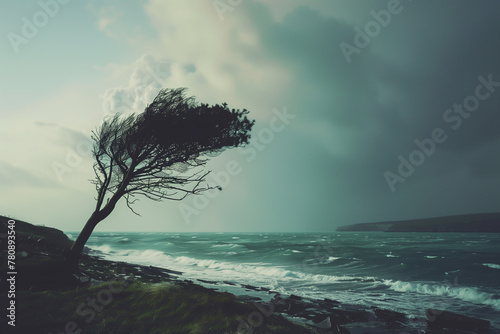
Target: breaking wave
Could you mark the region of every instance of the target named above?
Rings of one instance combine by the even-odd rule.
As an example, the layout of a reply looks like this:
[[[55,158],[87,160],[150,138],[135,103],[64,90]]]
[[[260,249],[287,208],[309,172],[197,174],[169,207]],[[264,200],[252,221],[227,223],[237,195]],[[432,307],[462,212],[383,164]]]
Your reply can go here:
[[[492,294],[482,291],[474,287],[463,287],[459,286],[425,283],[406,282],[400,281],[385,280],[384,283],[386,285],[392,290],[399,292],[404,292],[417,293],[425,295],[442,296],[450,297],[477,304],[481,304],[490,306],[495,309],[500,311],[500,299],[498,295]]]

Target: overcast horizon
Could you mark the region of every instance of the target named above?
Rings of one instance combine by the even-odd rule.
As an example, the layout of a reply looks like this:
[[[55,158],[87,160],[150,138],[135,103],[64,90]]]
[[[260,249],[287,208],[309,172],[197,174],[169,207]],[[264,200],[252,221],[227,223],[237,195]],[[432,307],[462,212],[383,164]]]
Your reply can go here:
[[[256,120],[249,145],[211,158],[208,181],[224,189],[179,201],[154,202],[142,197],[134,208],[141,216],[134,215],[121,199],[113,213],[98,225],[95,231],[228,232],[285,232],[332,231],[341,225],[499,211],[500,179],[500,39],[499,2],[384,0],[370,1],[282,0],[269,3],[263,0],[123,1],[28,0],[2,3],[1,81],[0,164],[0,214],[66,231],[80,231],[95,207],[96,188],[88,181],[93,178],[90,132],[115,113],[142,112],[162,88],[185,87],[200,103],[228,103],[230,108],[249,109],[249,118]]]

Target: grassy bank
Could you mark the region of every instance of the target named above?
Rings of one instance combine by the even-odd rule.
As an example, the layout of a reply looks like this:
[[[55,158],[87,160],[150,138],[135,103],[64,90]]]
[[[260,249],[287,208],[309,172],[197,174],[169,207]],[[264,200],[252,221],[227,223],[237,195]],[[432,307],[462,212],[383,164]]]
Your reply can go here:
[[[180,286],[172,283],[158,284],[135,282],[127,283],[117,282],[111,283],[114,287],[110,289],[110,281],[93,286],[59,291],[23,292],[19,294],[19,310],[20,318],[16,327],[21,333],[80,333],[113,333],[170,333],[174,334],[217,333],[236,333],[243,319],[247,320],[249,315],[256,311],[256,307],[236,301],[232,294],[215,292],[195,285]],[[266,317],[260,326],[252,327],[254,333],[312,333],[301,326],[290,323],[281,316],[273,315]],[[251,331],[241,331],[246,333]]]

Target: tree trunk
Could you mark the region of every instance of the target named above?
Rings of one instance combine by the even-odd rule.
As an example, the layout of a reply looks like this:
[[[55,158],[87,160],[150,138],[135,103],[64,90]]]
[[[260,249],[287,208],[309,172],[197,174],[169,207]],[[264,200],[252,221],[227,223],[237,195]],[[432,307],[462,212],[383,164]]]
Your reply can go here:
[[[66,263],[71,267],[76,268],[81,254],[83,250],[84,246],[92,233],[97,224],[105,218],[96,211],[90,217],[71,248],[66,258]]]
[[[90,217],[71,248],[66,258],[66,264],[73,268],[77,268],[78,262],[83,249],[85,245],[97,224],[109,216],[114,209],[116,204],[120,198],[123,194],[123,191],[119,190],[114,195],[108,202],[106,206],[101,210],[96,209]]]

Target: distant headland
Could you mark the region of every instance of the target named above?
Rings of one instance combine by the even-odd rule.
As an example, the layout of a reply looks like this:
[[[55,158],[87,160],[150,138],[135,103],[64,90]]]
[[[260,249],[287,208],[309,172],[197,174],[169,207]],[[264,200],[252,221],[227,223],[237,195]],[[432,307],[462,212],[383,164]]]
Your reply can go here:
[[[447,216],[399,221],[394,221],[367,223],[362,223],[337,227],[337,231],[372,231],[395,232],[467,232],[490,233],[500,233],[500,211],[493,213],[488,213],[470,214]]]

